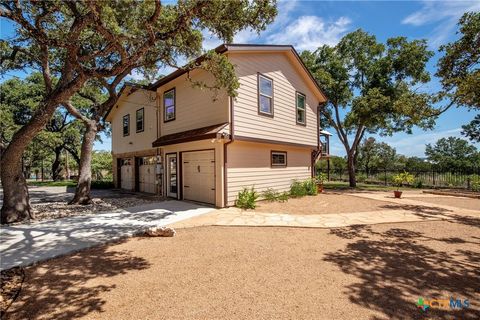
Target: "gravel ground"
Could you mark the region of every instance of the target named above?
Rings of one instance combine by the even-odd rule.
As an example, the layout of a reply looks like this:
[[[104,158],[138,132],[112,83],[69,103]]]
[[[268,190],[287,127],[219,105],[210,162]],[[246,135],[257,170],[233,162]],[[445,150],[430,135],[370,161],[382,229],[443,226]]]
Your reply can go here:
[[[412,199],[429,203],[433,204],[446,205],[452,206],[465,209],[476,210],[480,210],[480,199],[469,198],[449,197],[431,197],[425,196],[427,197],[417,197],[411,198]],[[409,199],[407,195],[406,199]]]
[[[305,215],[312,214],[345,213],[374,211],[385,210],[385,206],[391,204],[391,203],[346,195],[340,192],[327,192],[314,196],[308,196],[300,198],[292,198],[285,202],[277,202],[259,201],[255,211],[261,212],[299,214]]]
[[[78,215],[95,214],[99,213],[116,211],[121,209],[150,203],[159,200],[152,200],[125,196],[127,197],[111,198],[92,198],[93,204],[89,205],[68,205],[67,202],[62,201],[54,202],[32,203],[32,209],[36,216],[36,221],[59,218]]]
[[[417,223],[389,224],[334,229],[201,227],[180,230],[174,238],[133,238],[121,243],[95,248],[26,268],[24,285],[19,297],[9,309],[7,319],[230,319],[426,319],[478,319],[480,315],[479,302],[480,252],[479,219],[469,219],[464,221],[444,221]],[[471,307],[457,311],[430,309],[425,313],[415,306],[419,297],[469,299]]]

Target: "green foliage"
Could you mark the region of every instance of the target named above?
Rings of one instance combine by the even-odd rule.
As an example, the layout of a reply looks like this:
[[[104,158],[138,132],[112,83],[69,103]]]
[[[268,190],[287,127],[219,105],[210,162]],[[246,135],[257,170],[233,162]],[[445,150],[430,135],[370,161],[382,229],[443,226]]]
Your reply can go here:
[[[112,180],[92,180],[91,184],[91,188],[94,189],[110,189],[114,188],[114,185]]]
[[[112,169],[112,156],[110,152],[106,151],[93,151],[92,157],[91,168],[92,174],[95,180],[101,180],[106,178],[111,175]]]
[[[469,138],[471,141],[475,142],[480,143],[480,114],[477,114],[473,120],[469,123],[465,125],[462,126],[462,134]]]
[[[470,182],[470,186],[471,190],[476,192],[480,192],[480,175],[473,174],[475,175],[469,175]]]
[[[318,193],[316,181],[317,180],[313,178],[311,179],[310,179],[303,181],[303,188],[305,189],[306,195],[317,195]]]
[[[477,166],[480,162],[480,154],[475,146],[468,143],[468,141],[456,137],[440,138],[433,146],[427,143],[425,153],[429,160],[441,169],[456,170],[461,170],[465,168]]]
[[[288,201],[288,200],[290,196],[291,195],[287,192],[283,192],[281,193],[277,196],[277,200],[280,202],[284,202]]]
[[[277,191],[276,192],[273,188],[269,188],[262,193],[263,198],[267,201],[273,202],[273,201],[277,200],[277,199],[279,195]]]
[[[249,189],[247,188],[243,188],[243,190],[239,192],[235,203],[236,206],[243,209],[255,209],[256,205],[256,201],[259,197],[258,193],[254,190],[254,187],[253,187]]]
[[[460,39],[439,48],[445,55],[438,61],[438,70],[436,75],[441,78],[441,83],[443,87],[442,94],[455,101],[456,105],[464,105],[470,108],[480,109],[480,70],[479,66],[480,48],[480,12],[466,12],[458,22]]]
[[[318,184],[323,185],[328,178],[326,173],[321,172],[316,175],[315,182]]]
[[[408,185],[413,183],[415,178],[414,177],[413,175],[405,171],[405,172],[397,174],[392,177],[392,182],[398,189],[402,186],[406,184]]]
[[[422,180],[418,179],[415,179],[413,183],[413,187],[415,188],[419,188],[419,189],[423,188],[423,184]]]
[[[291,185],[290,190],[290,196],[295,197],[302,197],[307,195],[307,191],[303,182],[295,180],[294,180]]]

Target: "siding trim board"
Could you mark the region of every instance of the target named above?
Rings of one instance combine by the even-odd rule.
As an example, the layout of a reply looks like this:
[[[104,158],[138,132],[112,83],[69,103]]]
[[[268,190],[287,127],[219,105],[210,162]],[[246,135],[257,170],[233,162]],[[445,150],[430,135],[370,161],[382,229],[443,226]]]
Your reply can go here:
[[[235,135],[235,140],[250,142],[254,142],[270,144],[283,145],[302,148],[306,148],[313,149],[317,147],[318,146],[312,145],[303,144],[287,142],[275,140],[266,139],[258,138],[243,136],[239,136]]]

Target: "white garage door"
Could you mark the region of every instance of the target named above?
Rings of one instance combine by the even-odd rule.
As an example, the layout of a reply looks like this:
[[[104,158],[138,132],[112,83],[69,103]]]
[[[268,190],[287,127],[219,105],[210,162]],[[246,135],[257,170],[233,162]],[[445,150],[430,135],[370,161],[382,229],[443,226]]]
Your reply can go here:
[[[144,157],[140,159],[139,172],[139,191],[147,193],[155,193],[155,157]]]
[[[132,160],[133,159],[130,158],[126,159],[122,159],[121,172],[121,189],[129,190],[133,190],[133,165]]]
[[[182,154],[183,170],[183,198],[187,200],[191,200],[213,204],[215,204],[215,175],[214,171],[215,169],[214,150],[208,150],[206,151],[186,152]]]

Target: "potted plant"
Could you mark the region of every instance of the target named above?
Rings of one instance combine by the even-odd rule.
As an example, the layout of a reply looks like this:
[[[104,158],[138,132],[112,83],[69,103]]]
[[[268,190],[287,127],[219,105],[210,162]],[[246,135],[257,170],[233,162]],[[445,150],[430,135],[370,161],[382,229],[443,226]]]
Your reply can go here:
[[[394,191],[394,197],[397,198],[401,198],[402,192],[402,191],[398,190],[405,184],[409,184],[413,183],[414,179],[413,175],[405,171],[402,173],[400,173],[394,176],[393,177],[393,183],[396,187],[397,185],[397,190]]]
[[[317,189],[318,193],[322,193],[323,191],[323,187],[324,183],[327,179],[327,175],[324,173],[318,173],[315,180],[316,181]]]

